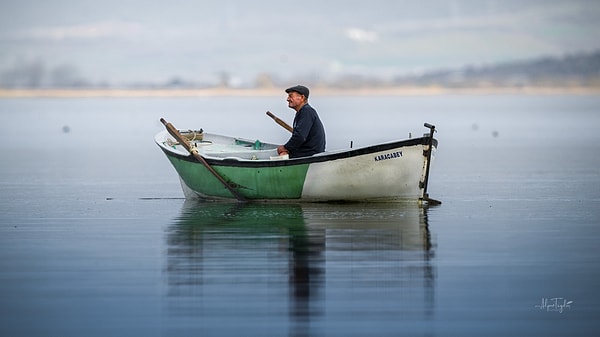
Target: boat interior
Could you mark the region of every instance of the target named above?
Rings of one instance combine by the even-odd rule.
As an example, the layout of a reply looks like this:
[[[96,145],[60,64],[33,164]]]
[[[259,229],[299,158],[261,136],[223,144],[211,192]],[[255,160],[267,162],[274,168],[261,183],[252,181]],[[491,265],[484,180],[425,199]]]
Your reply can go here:
[[[196,147],[201,155],[214,158],[232,160],[276,160],[287,159],[287,156],[279,156],[277,152],[277,144],[263,143],[259,140],[252,140],[211,134],[201,133],[194,131],[180,132],[192,145]],[[180,145],[167,133],[164,139],[161,143],[166,147],[181,153],[187,153],[187,151]]]

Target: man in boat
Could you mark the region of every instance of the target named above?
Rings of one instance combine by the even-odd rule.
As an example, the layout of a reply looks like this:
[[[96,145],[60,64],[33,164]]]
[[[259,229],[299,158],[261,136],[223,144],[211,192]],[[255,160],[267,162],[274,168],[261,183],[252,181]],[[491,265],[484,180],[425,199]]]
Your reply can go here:
[[[280,155],[289,154],[290,158],[294,158],[310,156],[325,151],[326,139],[325,130],[316,110],[308,104],[309,90],[307,87],[300,85],[286,89],[288,106],[296,111],[293,123],[293,130],[292,135],[286,144],[279,146],[277,150]]]

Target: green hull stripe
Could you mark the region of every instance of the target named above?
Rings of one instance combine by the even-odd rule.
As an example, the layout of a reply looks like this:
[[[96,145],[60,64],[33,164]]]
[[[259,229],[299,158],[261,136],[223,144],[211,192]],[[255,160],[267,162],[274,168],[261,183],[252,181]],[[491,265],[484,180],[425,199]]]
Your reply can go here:
[[[309,164],[269,167],[257,167],[213,166],[213,168],[243,196],[248,199],[299,199],[301,195]],[[207,196],[229,198],[234,198],[230,191],[200,163],[191,162],[167,156],[184,182],[193,190]]]

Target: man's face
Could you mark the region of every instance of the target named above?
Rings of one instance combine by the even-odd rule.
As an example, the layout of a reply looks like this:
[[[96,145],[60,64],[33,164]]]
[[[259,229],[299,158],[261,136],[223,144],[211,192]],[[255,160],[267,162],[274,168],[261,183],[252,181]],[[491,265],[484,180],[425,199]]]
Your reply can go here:
[[[296,92],[291,92],[289,93],[287,98],[288,106],[289,107],[297,111],[298,111],[304,102],[304,96]]]

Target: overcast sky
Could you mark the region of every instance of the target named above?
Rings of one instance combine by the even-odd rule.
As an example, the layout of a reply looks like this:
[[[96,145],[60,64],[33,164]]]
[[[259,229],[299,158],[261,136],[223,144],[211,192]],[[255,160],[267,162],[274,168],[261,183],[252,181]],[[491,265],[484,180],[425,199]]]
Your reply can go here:
[[[197,81],[213,81],[221,72],[228,72],[239,83],[252,82],[259,73],[268,73],[284,79],[288,78],[318,76],[326,78],[345,73],[391,76],[440,68],[494,63],[543,56],[557,56],[600,49],[600,0],[372,0],[368,1],[332,0],[277,1],[273,0],[240,1],[236,0],[197,1],[101,0],[0,0],[0,76],[28,63],[42,64],[47,70],[66,69],[94,82],[163,82],[174,77]]]

